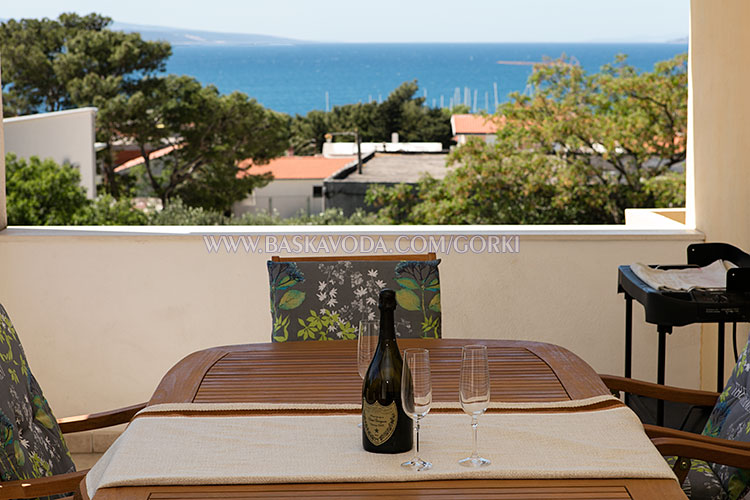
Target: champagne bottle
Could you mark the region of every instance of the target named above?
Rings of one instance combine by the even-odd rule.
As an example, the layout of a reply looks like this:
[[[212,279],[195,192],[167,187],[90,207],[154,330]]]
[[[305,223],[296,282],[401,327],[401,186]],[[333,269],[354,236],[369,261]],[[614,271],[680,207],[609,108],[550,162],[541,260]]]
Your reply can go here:
[[[405,413],[402,407],[401,392],[402,358],[396,340],[394,324],[394,311],[396,307],[396,299],[394,290],[384,289],[379,294],[380,327],[378,344],[372,360],[364,378],[362,393],[362,418],[363,446],[366,451],[377,453],[400,453],[413,449],[413,422]]]

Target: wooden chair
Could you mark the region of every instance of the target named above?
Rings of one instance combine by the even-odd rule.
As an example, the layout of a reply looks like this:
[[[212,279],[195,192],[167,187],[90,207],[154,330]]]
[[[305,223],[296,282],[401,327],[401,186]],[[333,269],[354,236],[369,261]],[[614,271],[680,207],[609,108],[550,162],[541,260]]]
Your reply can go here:
[[[274,342],[320,340],[355,339],[358,322],[364,319],[377,319],[377,295],[380,289],[388,287],[395,289],[398,305],[396,331],[398,336],[416,338],[439,338],[441,334],[441,314],[438,263],[435,253],[417,255],[409,254],[342,256],[286,257],[273,256],[268,264],[272,325],[271,337]]]
[[[0,498],[33,498],[77,492],[80,484],[87,471],[76,471],[61,434],[98,429],[129,422],[136,413],[145,407],[145,403],[107,412],[55,419],[39,386],[31,371],[16,331],[5,310],[0,304],[0,478],[4,479],[0,484]]]
[[[718,436],[697,434],[653,425],[645,424],[644,429],[662,455],[672,457],[674,472],[692,500],[707,498],[719,498],[723,493],[718,489],[727,490],[725,482],[717,473],[727,472],[727,468],[736,468],[741,473],[750,469],[750,436],[745,437],[745,441],[729,439],[725,438],[720,427],[714,426],[710,432]],[[735,386],[746,383],[748,371],[738,372],[740,365],[748,357],[749,342],[723,393],[676,388],[612,375],[600,375],[601,379],[613,393],[635,394],[661,400],[714,408],[707,429],[713,420],[724,419],[731,409],[726,404]],[[690,475],[700,479],[687,487],[686,479]],[[707,476],[714,474],[714,479]]]
[[[70,493],[77,491],[82,480],[89,469],[39,478],[0,482],[0,498],[12,498],[25,499]],[[137,412],[146,407],[146,402],[105,412],[56,419],[60,429],[63,434],[95,430],[118,425],[129,422]]]

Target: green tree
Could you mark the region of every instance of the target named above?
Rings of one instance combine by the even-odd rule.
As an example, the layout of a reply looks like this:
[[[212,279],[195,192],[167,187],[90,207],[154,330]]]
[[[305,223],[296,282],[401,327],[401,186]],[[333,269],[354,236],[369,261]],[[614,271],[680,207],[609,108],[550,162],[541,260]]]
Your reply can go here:
[[[291,121],[290,127],[291,135],[291,147],[296,155],[313,155],[322,151],[322,146],[325,141],[325,135],[332,130],[329,123],[328,113],[317,110],[309,111],[305,116],[296,115]]]
[[[353,131],[359,131],[361,141],[381,141],[390,140],[390,136],[386,139],[384,130],[379,123],[381,114],[381,108],[377,103],[371,102],[369,103],[362,103],[339,106],[335,106],[329,114],[329,118],[328,123],[331,128],[328,132]]]
[[[292,144],[296,152],[321,152],[326,132],[358,131],[363,142],[390,142],[392,133],[398,133],[401,141],[420,142],[441,142],[446,149],[451,143],[450,113],[437,108],[429,108],[424,105],[424,98],[415,97],[418,90],[417,81],[403,83],[390,94],[383,103],[372,102],[335,106],[331,112],[313,111],[304,116],[297,115],[291,122]],[[335,140],[348,140],[342,137]]]
[[[75,223],[83,225],[94,225],[98,226],[107,225],[144,225],[148,223],[148,216],[143,212],[134,208],[131,199],[127,197],[123,197],[116,199],[112,196],[108,194],[103,194],[93,200],[89,206],[85,216],[74,220]]]
[[[589,75],[580,67],[564,58],[535,66],[529,81],[533,89],[532,95],[511,94],[510,101],[500,106],[496,117],[503,122],[494,144],[474,140],[456,149],[449,159],[456,167],[443,180],[425,179],[406,196],[404,188],[374,190],[368,198],[387,220],[398,222],[450,224],[527,223],[623,223],[625,208],[679,206],[684,205],[684,175],[675,171],[686,160],[687,90],[686,55],[681,55],[669,61],[658,63],[652,72],[639,73],[621,57],[595,74]]]
[[[418,90],[418,86],[416,81],[405,82],[389,94],[387,98],[382,104],[378,106],[378,114],[376,124],[378,134],[385,140],[390,140],[390,134],[394,132],[403,132],[405,123],[406,106],[410,104],[416,108],[421,108],[424,102],[424,98],[413,98]]]
[[[50,159],[41,160],[35,156],[27,160],[18,158],[9,152],[6,156],[6,181],[8,225],[67,225],[86,216],[89,201],[86,197],[85,189],[80,184],[80,174],[76,169],[68,165],[60,166]]]
[[[41,160],[35,156],[25,161],[8,152],[6,156],[6,181],[8,225],[119,225],[144,224],[147,220],[144,214],[132,208],[129,199],[116,200],[108,195],[104,195],[93,201],[86,198],[86,191],[80,184],[80,175],[77,169],[67,164],[59,165],[50,159]]]
[[[227,213],[234,202],[245,198],[255,188],[266,184],[271,177],[251,175],[250,166],[239,167],[241,160],[251,159],[254,165],[263,164],[283,153],[288,146],[288,121],[285,116],[266,109],[244,94],[237,92],[222,96],[214,86],[203,86],[191,77],[170,75],[162,78],[152,79],[131,95],[119,95],[100,109],[101,118],[111,124],[120,138],[136,144],[140,149],[149,186],[165,205],[178,196],[190,204]],[[161,147],[173,147],[170,154],[155,161],[150,159],[150,152]],[[242,170],[249,175],[237,176]]]
[[[200,207],[192,207],[184,204],[180,198],[176,198],[170,204],[159,211],[155,211],[148,216],[148,223],[151,225],[225,225],[230,223],[231,219],[218,212],[210,210],[206,210]]]
[[[412,212],[418,204],[422,201],[419,195],[420,190],[428,192],[427,182],[434,183],[435,179],[429,177],[422,180],[420,187],[410,184],[402,183],[395,186],[376,185],[372,185],[366,193],[365,200],[367,204],[380,208],[377,215],[384,220],[384,224],[397,224],[420,223],[415,218]]]
[[[4,114],[8,115],[27,114],[43,111],[55,111],[75,106],[93,105],[96,97],[110,97],[137,85],[143,76],[164,70],[166,61],[172,52],[168,43],[143,41],[139,34],[108,30],[112,19],[93,13],[85,16],[69,13],[60,15],[57,20],[33,19],[9,20],[0,24],[0,52],[2,59]]]
[[[4,114],[8,116],[66,109],[73,107],[91,106],[102,107],[111,99],[120,94],[129,95],[140,88],[144,80],[165,69],[166,61],[171,54],[169,43],[145,41],[138,34],[109,30],[112,19],[93,13],[85,16],[74,14],[61,14],[57,20],[33,19],[9,20],[0,24],[0,54],[2,61]],[[100,169],[105,190],[117,196],[123,187],[119,182],[123,178],[114,173],[111,145],[114,124],[97,117],[97,140],[107,145],[100,155]]]

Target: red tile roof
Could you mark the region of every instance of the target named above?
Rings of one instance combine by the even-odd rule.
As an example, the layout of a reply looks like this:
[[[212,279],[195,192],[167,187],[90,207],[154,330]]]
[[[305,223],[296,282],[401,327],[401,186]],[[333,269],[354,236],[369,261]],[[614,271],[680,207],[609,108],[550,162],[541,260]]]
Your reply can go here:
[[[126,170],[130,168],[144,163],[144,158],[139,154],[138,156],[119,165],[115,168],[114,172],[120,172]],[[174,146],[169,146],[153,151],[149,153],[149,160],[156,159],[169,154],[177,148]]]
[[[130,149],[126,150],[120,150],[114,152],[115,161],[115,165],[121,165],[126,162],[140,156],[140,151],[136,149]]]
[[[493,116],[486,116],[470,114],[455,114],[451,116],[451,123],[454,135],[463,134],[493,134],[497,132],[498,126],[504,124],[505,120],[502,118],[499,120]]]
[[[328,177],[356,159],[352,156],[332,158],[327,158],[320,156],[284,156],[272,160],[267,164],[252,167],[249,171],[241,170],[237,173],[238,178],[248,174],[257,175],[271,172],[275,179],[323,179]],[[144,163],[143,157],[139,155],[114,168],[116,173]],[[173,145],[150,152],[149,156],[151,160],[170,154],[175,149]],[[252,164],[252,159],[246,159],[239,163],[239,168],[246,168]]]
[[[349,157],[327,158],[320,156],[285,156],[271,160],[268,164],[255,166],[246,171],[242,170],[238,173],[238,177],[242,177],[249,174],[256,175],[271,172],[275,179],[323,179],[328,177],[356,159],[356,157]],[[246,168],[253,163],[251,159],[246,159],[239,163],[239,168]]]

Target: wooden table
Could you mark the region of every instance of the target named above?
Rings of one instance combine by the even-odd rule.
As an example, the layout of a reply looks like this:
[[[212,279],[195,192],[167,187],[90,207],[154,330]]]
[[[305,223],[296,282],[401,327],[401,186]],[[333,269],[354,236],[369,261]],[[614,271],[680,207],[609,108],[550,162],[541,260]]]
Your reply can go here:
[[[191,354],[174,366],[164,377],[150,400],[150,404],[189,402],[359,403],[361,399],[361,384],[356,365],[356,341],[332,341],[242,345],[213,348]],[[684,494],[674,480],[610,479],[606,480],[469,480],[380,483],[330,483],[218,486],[157,486],[105,488],[98,491],[94,500],[147,499],[269,498],[409,498],[566,499],[685,499]],[[607,389],[593,370],[575,354],[555,345],[522,341],[438,339],[434,340],[399,340],[400,348],[421,346],[430,349],[434,401],[458,401],[458,380],[461,346],[470,343],[482,343],[488,346],[492,384],[492,401],[559,401],[608,394]]]

